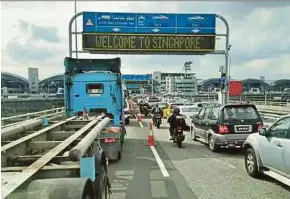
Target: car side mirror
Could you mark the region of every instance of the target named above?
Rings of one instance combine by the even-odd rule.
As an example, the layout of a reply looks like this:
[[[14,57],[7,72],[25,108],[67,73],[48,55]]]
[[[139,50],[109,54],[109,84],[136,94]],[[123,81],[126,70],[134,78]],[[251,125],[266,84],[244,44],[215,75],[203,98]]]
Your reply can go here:
[[[262,136],[267,136],[265,137],[269,136],[269,132],[265,129],[267,128],[263,128],[259,129],[259,134]]]

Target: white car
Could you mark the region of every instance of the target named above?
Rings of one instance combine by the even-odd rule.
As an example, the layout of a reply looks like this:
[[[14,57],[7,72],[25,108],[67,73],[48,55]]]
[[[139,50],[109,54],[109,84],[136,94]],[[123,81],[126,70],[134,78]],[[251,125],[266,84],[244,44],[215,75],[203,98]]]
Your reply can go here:
[[[184,115],[186,118],[185,117],[186,121],[186,125],[189,127],[191,123],[191,121],[195,115],[197,115],[200,109],[199,107],[193,106],[188,106],[184,105],[186,106],[178,106],[178,107],[180,110],[180,114]]]
[[[282,117],[275,122],[268,128],[263,128],[259,129],[259,133],[254,133],[249,135],[246,140],[244,144],[245,160],[245,164],[246,170],[249,175],[253,177],[257,177],[261,175],[261,174],[265,174],[289,186],[290,186],[290,122],[290,115]]]
[[[125,125],[128,125],[130,122],[130,109],[128,101],[125,99],[124,108],[124,113],[125,121]]]
[[[168,20],[169,18],[168,17],[163,15],[158,15],[160,16],[155,16],[154,15],[153,20]]]
[[[149,97],[148,103],[150,108],[151,108],[157,104],[159,104],[157,103],[161,101],[157,98],[153,97],[151,97],[150,99]]]

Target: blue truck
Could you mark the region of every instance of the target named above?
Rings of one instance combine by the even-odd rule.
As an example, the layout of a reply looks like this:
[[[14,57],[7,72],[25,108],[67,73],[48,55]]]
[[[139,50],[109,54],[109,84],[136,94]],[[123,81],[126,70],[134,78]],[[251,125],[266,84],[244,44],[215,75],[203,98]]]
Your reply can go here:
[[[104,114],[111,119],[110,125],[102,133],[100,138],[99,136],[100,144],[109,160],[120,160],[122,152],[122,147],[124,140],[124,136],[126,132],[125,126],[124,109],[124,93],[122,88],[121,71],[120,69],[121,65],[121,59],[117,57],[112,59],[81,59],[66,57],[64,62],[65,68],[65,87],[64,91],[65,95],[65,105],[67,117],[76,116],[82,116],[85,110],[89,116],[96,116],[102,114]]]

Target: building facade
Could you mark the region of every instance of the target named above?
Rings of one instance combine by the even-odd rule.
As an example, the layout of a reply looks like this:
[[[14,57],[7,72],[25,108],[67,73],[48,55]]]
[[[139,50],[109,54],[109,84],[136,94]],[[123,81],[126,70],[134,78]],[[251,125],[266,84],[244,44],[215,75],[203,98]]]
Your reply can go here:
[[[196,77],[193,75],[189,76],[183,77],[175,77],[174,80],[174,90],[175,94],[180,94],[186,96],[192,96],[197,94],[197,90],[198,86]]]
[[[33,93],[38,93],[38,87],[39,81],[38,68],[28,68],[28,75],[29,87],[29,91]]]
[[[158,89],[161,93],[166,93],[170,94],[183,93],[186,95],[192,95],[197,92],[197,80],[195,76],[195,73],[187,73],[185,78],[185,73],[163,73],[159,71],[154,71],[153,74],[153,79],[159,84]]]

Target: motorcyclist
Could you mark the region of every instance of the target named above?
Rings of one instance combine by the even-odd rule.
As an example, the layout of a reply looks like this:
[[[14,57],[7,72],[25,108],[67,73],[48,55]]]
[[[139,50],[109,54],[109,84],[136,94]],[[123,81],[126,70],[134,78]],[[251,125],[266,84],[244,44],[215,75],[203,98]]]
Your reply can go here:
[[[139,108],[141,113],[143,113],[143,111],[144,101],[142,99],[139,103]]]
[[[152,112],[151,112],[153,115],[153,122],[155,122],[155,118],[157,114],[160,114],[162,118],[162,115],[163,113],[160,107],[159,107],[157,103],[152,110]]]
[[[169,133],[170,131],[170,136],[171,136],[170,140],[173,140],[173,136],[174,130],[177,126],[176,125],[176,117],[179,116],[183,116],[180,114],[180,110],[179,108],[175,108],[172,115],[169,117],[167,122],[170,124]]]

